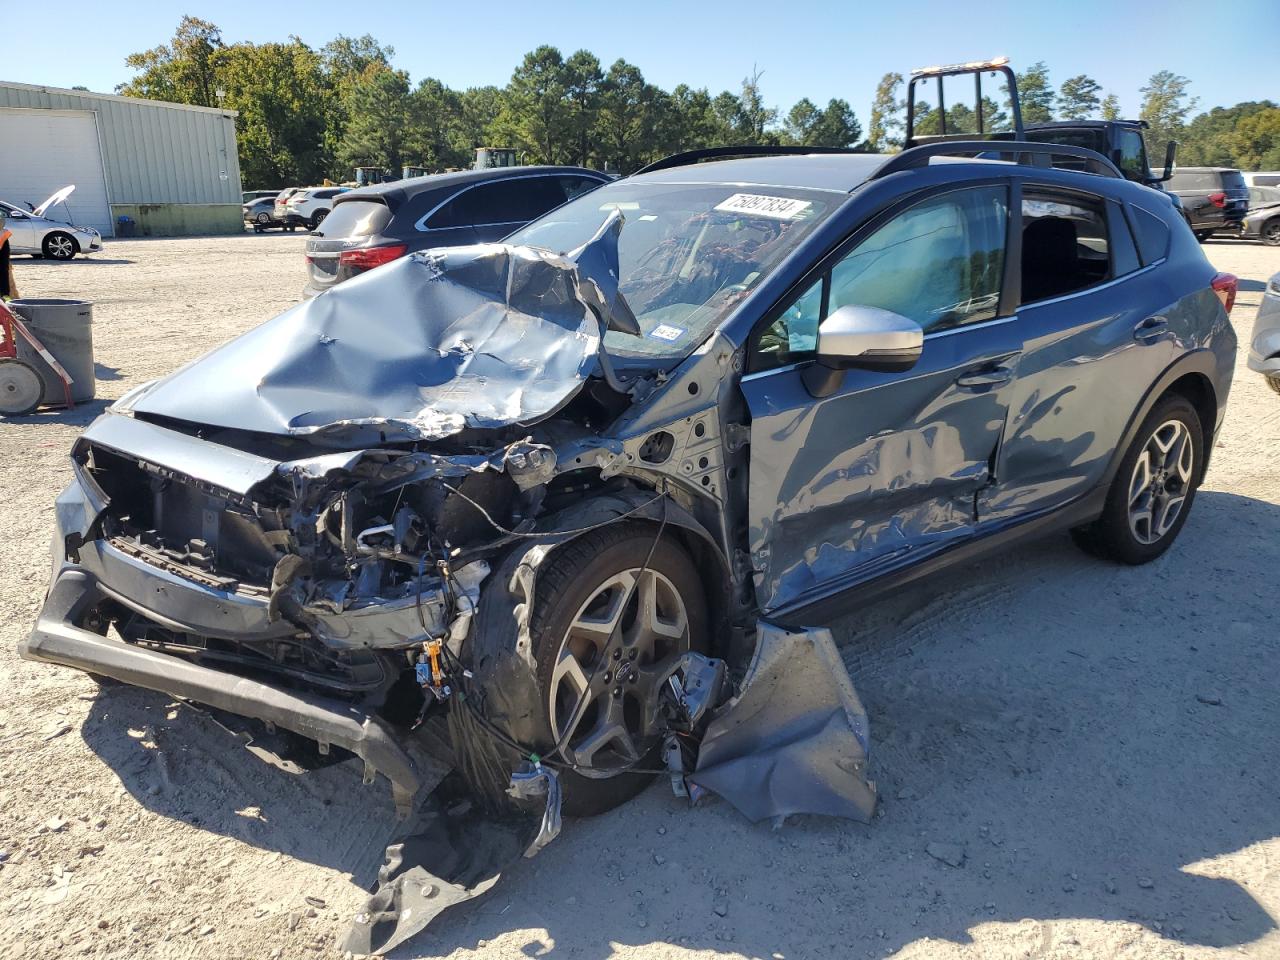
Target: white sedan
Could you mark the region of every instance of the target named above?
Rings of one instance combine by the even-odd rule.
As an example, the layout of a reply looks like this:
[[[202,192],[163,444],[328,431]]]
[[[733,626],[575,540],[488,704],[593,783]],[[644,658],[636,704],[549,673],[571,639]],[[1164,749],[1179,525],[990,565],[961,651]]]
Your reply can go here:
[[[51,208],[64,203],[75,187],[70,186],[63,188],[33,210],[2,201],[0,205],[8,215],[7,228],[12,232],[11,249],[12,254],[28,254],[58,260],[71,260],[78,253],[99,252],[102,248],[102,237],[96,229],[84,226],[76,226],[48,215]]]

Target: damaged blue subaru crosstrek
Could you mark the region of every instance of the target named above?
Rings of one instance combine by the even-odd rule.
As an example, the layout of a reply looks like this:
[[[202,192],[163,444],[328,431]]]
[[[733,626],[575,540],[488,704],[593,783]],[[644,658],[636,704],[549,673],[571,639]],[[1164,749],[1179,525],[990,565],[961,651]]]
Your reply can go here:
[[[664,762],[725,795],[761,815],[840,806],[797,794],[822,779],[866,814],[870,790],[833,782],[865,779],[865,727],[847,676],[805,708],[853,718],[855,744],[844,755],[712,773],[705,758],[663,755],[674,729],[683,753],[770,668],[779,683],[793,667],[761,651],[850,599],[895,586],[1027,536],[1068,527],[1087,550],[1127,564],[1150,561],[1168,548],[1186,522],[1226,405],[1237,344],[1227,316],[1236,280],[1215,272],[1168,196],[1126,180],[1103,156],[1063,145],[961,142],[918,146],[891,157],[848,153],[675,157],[569,202],[500,243],[419,253],[347,282],[119,400],[73,447],[74,480],[58,499],[51,590],[22,654],[187,698],[300,735],[389,777],[403,810],[421,784],[420,733],[443,717],[441,749],[478,791],[501,795],[519,757],[559,767],[568,811],[602,810],[636,792]],[[706,666],[729,662],[724,692]],[[1054,168],[1056,153],[1085,169]]]

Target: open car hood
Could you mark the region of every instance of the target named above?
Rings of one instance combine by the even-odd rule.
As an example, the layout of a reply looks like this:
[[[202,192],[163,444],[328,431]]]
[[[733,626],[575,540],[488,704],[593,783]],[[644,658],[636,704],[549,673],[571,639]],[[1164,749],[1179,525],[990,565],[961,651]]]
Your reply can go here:
[[[63,202],[73,193],[76,188],[74,184],[62,188],[56,192],[35,208],[33,212],[35,216],[44,217],[47,211],[58,204]]]
[[[497,244],[439,249],[412,255],[350,280],[278,316],[159,381],[127,405],[131,410],[201,424],[281,435],[306,436],[329,446],[366,446],[384,442],[441,439],[465,429],[529,424],[551,415],[573,397],[596,368],[604,328],[634,327],[635,321],[617,291],[617,237],[623,221],[615,213],[589,243],[564,257],[534,248]]]

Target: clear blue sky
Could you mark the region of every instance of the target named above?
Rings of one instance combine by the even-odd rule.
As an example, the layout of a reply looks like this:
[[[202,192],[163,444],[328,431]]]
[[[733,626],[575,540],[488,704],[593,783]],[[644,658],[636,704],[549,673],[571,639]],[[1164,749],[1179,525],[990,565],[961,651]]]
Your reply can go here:
[[[1037,60],[1047,61],[1055,87],[1072,74],[1087,73],[1119,96],[1125,115],[1136,115],[1141,85],[1163,67],[1187,76],[1202,108],[1280,95],[1275,69],[1280,0],[985,0],[967,3],[936,0],[867,3],[856,0],[681,0],[472,2],[324,0],[186,0],[180,3],[121,0],[67,0],[53,5],[17,0],[0,0],[5,45],[0,57],[0,79],[108,92],[130,77],[124,56],[168,40],[183,12],[217,23],[226,42],[283,40],[292,33],[316,48],[337,34],[370,34],[396,49],[395,63],[416,81],[431,75],[456,88],[505,82],[524,53],[546,42],[567,54],[585,46],[607,66],[620,56],[640,67],[647,80],[668,89],[681,82],[712,90],[733,89],[757,64],[767,104],[785,109],[804,95],[822,104],[834,96],[847,99],[865,126],[875,83],[883,72],[1008,54],[1017,70]]]

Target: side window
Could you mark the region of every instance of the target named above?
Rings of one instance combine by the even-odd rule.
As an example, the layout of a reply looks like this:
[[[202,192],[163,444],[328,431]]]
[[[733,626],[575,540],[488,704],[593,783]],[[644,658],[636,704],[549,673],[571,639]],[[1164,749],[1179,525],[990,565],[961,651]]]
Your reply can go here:
[[[1113,277],[1121,277],[1140,269],[1139,259],[1134,240],[1120,205],[1112,200],[1107,204]]]
[[[757,369],[765,369],[788,364],[804,359],[816,349],[818,325],[822,317],[823,286],[826,281],[824,277],[816,281],[795,300],[759,337],[756,348],[757,356],[752,366]]]
[[[950,192],[927,200],[904,211],[863,239],[822,277],[799,294],[758,337],[752,353],[751,368],[757,371],[809,359],[816,348],[818,327],[822,319],[843,305],[875,306],[901,314],[919,323],[927,334],[996,318],[1004,266],[1008,213],[1007,190],[1003,187],[983,187]]]
[[[920,323],[926,334],[996,317],[1003,270],[1007,223],[1007,191],[1001,186],[951,192],[922,202],[891,220],[857,245],[832,271],[828,313],[846,305],[874,306],[894,312]]]
[[[1147,177],[1149,172],[1143,139],[1136,131],[1125,130],[1119,134],[1119,168],[1126,178],[1141,182]]]
[[[1022,302],[1027,303],[1066,295],[1105,281],[1110,275],[1110,254],[1104,204],[1101,200],[1069,199],[1051,194],[1040,195],[1029,190],[1024,193],[1022,208]]]
[[[591,178],[576,176],[563,176],[558,179],[564,191],[564,200],[571,200],[591,191],[601,185],[600,181]]]
[[[517,178],[482,184],[465,191],[436,213],[426,225],[431,228],[528,222],[564,202],[565,194],[556,178],[543,176]]]
[[[1141,207],[1129,206],[1130,217],[1138,247],[1144,264],[1150,264],[1167,256],[1171,234],[1169,227],[1164,221]]]

